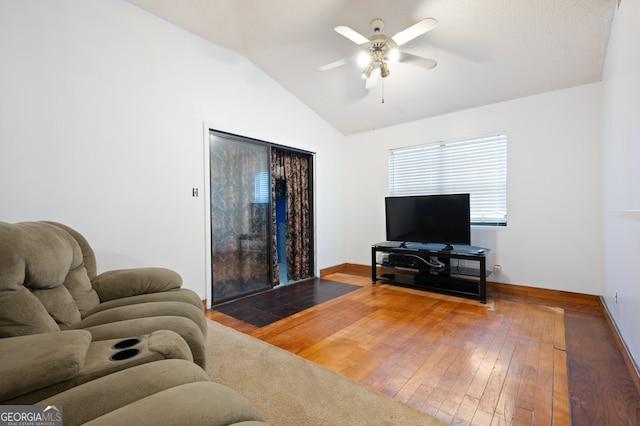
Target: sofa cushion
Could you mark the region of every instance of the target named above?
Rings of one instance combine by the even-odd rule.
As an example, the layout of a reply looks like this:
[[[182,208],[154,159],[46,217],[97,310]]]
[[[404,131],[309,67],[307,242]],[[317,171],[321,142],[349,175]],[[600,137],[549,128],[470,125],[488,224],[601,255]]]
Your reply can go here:
[[[90,280],[94,278],[97,274],[97,263],[94,252],[87,240],[79,232],[68,226],[57,222],[49,221],[45,221],[43,222],[59,228],[65,231],[75,239],[81,249],[83,260],[83,264],[86,269],[87,274]]]
[[[10,400],[27,393],[71,379],[80,371],[84,364],[87,351],[91,342],[91,336],[89,332],[81,330],[73,330],[0,339],[0,401]]]
[[[164,292],[138,295],[125,298],[115,299],[103,302],[84,314],[83,318],[94,314],[95,313],[111,309],[117,307],[153,302],[181,302],[190,304],[204,311],[204,304],[201,298],[193,291],[189,289],[185,289],[181,288],[181,289]]]
[[[202,332],[196,323],[189,319],[182,316],[167,316],[161,316],[130,319],[83,328],[91,333],[94,341],[121,338],[127,338],[133,336],[138,336],[151,333],[157,330],[170,330],[175,332],[182,336],[188,344],[192,354],[194,362],[203,368],[206,366],[206,354],[204,348],[205,338]]]
[[[172,301],[158,301],[115,307],[111,309],[99,311],[90,315],[75,325],[75,328],[82,329],[98,325],[114,323],[121,321],[163,316],[178,316],[190,319],[199,327],[203,335],[206,337],[207,325],[202,308],[196,308],[192,304]]]
[[[81,319],[80,313],[72,296],[65,286],[58,286],[50,289],[32,290],[32,294],[38,298],[50,316],[58,325],[62,330],[71,328],[73,324],[78,323]]]
[[[75,305],[75,313],[67,312],[74,317],[55,318],[57,322],[62,324],[71,323],[78,320],[78,313],[82,314],[99,304],[100,300],[93,289],[85,267],[83,253],[77,241],[66,231],[54,225],[42,222],[28,222],[14,225],[20,229],[22,233],[23,255],[27,265],[27,274],[28,278],[23,285],[32,290],[41,289],[49,289],[61,286],[68,292]]]
[[[59,327],[54,320],[49,314],[40,300],[24,287],[21,287],[16,290],[10,291],[0,291],[0,338],[19,336],[41,333],[60,331]]]
[[[137,268],[135,269],[127,269],[107,271],[94,278],[91,283],[94,289],[97,293],[101,302],[127,297],[145,294],[164,292],[181,288],[182,280],[179,274],[171,270],[163,268]]]
[[[83,253],[78,243],[71,235],[61,228],[45,222],[27,222],[12,224],[0,222],[0,267],[1,273],[0,290],[16,290],[21,287],[30,290],[43,304],[47,312],[63,329],[80,320],[82,314],[99,304],[99,299],[92,287],[84,265]],[[33,318],[34,322],[41,322],[40,318]],[[40,315],[39,310],[32,313]]]
[[[23,285],[31,290],[52,288],[62,285],[74,259],[74,249],[69,242],[68,236],[60,230],[43,223],[31,222],[26,222],[18,224],[10,225],[9,233],[5,236],[7,244],[11,245],[18,255],[24,259],[26,270],[25,279]],[[79,254],[79,247],[75,254]]]
[[[0,222],[0,291],[14,291],[23,288],[23,284],[25,280],[26,268],[26,264],[24,258],[18,254],[13,246],[11,245],[12,241],[8,236],[5,228],[4,223]]]
[[[191,362],[178,359],[173,359],[154,362],[137,366],[111,374],[75,387],[37,402],[40,405],[63,405],[64,424],[79,425],[148,396],[182,384],[210,380],[206,372]],[[170,400],[166,400],[166,405],[175,409],[180,409]],[[135,424],[123,420],[117,424]],[[186,421],[178,424],[188,424]]]
[[[223,385],[208,381],[199,381],[176,386],[138,400],[86,423],[87,426],[109,426],[121,423],[124,418],[128,424],[145,425],[160,425],[223,426],[240,424],[244,422],[254,422],[249,424],[266,426],[260,413],[243,395]]]
[[[76,266],[69,270],[62,285],[69,291],[81,316],[86,312],[92,309],[100,303],[99,297],[92,287],[84,265],[73,266]]]

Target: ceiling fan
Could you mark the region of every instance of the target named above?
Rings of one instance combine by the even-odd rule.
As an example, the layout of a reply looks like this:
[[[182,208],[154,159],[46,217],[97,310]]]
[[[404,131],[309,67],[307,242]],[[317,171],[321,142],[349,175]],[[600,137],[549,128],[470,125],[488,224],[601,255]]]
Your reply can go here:
[[[371,21],[370,25],[374,34],[368,37],[362,35],[347,26],[341,26],[335,27],[335,31],[360,46],[362,51],[358,61],[364,68],[362,76],[366,79],[366,88],[369,89],[375,86],[379,76],[385,78],[391,74],[387,63],[397,61],[413,65],[425,69],[433,69],[438,64],[435,60],[401,51],[397,48],[435,28],[439,22],[433,18],[426,18],[392,36],[381,33],[384,27],[384,21],[378,18]],[[317,71],[326,71],[343,65],[350,62],[353,58],[346,58],[318,67]]]

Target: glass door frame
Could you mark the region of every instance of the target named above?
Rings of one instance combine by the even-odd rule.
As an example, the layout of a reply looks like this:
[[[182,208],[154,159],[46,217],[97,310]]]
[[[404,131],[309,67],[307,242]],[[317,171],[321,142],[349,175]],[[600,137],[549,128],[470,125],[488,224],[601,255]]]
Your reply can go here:
[[[216,131],[209,131],[209,195],[219,200],[236,200],[230,204],[223,202],[209,203],[210,221],[211,280],[207,283],[211,288],[211,300],[214,305],[268,290],[273,288],[272,226],[271,155],[271,148],[266,144],[245,138]],[[267,177],[267,191],[258,193],[256,179],[264,177],[265,172]],[[214,181],[210,179],[215,170]],[[215,207],[217,216],[212,216]],[[219,158],[214,161],[214,156]]]
[[[315,214],[316,196],[315,184],[316,180],[315,165],[315,153],[310,151],[290,147],[215,129],[205,122],[203,126],[203,142],[204,194],[204,224],[205,286],[206,308],[211,309],[213,300],[212,281],[212,243],[211,238],[212,234],[211,225],[210,149],[210,135],[213,133],[221,136],[264,145],[270,148],[274,147],[310,155],[311,181],[308,189],[310,193],[310,242],[313,249],[309,260],[314,275],[318,276],[317,263],[317,247]],[[273,215],[273,205],[270,194],[269,215]],[[270,259],[273,255],[273,247],[269,244],[268,255]],[[273,232],[271,220],[269,222],[269,233]],[[270,264],[270,274],[273,275],[273,265]],[[269,154],[269,168],[271,169],[271,158]],[[273,282],[270,287],[274,287]]]

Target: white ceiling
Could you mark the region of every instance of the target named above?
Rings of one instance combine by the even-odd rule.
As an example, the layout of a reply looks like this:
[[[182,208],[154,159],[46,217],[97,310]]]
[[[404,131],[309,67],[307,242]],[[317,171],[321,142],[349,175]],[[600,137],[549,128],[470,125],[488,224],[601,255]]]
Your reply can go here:
[[[245,56],[345,135],[403,123],[479,106],[584,84],[600,80],[616,0],[244,0],[127,0],[131,3],[208,40]],[[404,51],[438,60],[436,69],[426,70],[403,63],[389,64],[391,75],[369,90],[365,89],[361,68],[354,62],[326,71],[317,71],[318,67],[344,58],[357,56],[360,47],[334,31],[334,27],[345,24],[366,37],[371,35],[370,20],[381,17],[385,22],[383,33],[391,36],[426,17],[438,19],[438,27],[402,46]]]

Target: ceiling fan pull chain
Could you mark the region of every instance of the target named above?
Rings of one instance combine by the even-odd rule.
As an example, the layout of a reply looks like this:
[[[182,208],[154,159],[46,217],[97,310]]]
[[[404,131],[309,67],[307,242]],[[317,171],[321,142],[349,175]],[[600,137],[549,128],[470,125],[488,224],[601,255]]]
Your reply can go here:
[[[385,101],[384,98],[384,80],[383,78],[381,85],[382,92],[382,96],[381,103],[383,103],[383,105]]]

